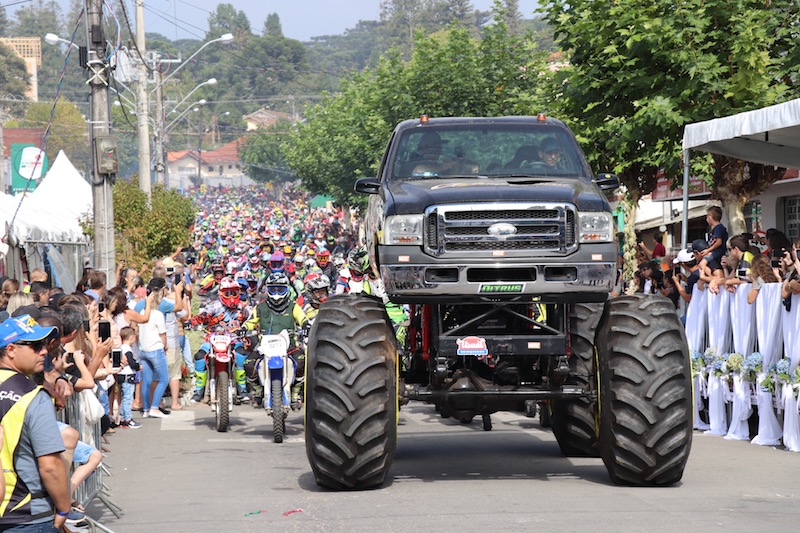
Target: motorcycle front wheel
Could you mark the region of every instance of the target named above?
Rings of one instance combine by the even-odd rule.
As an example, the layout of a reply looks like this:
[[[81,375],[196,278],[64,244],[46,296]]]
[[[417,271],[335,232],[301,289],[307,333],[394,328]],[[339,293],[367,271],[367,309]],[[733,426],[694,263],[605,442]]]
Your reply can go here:
[[[271,386],[272,413],[273,419],[273,438],[275,443],[282,443],[285,433],[285,422],[286,414],[283,407],[283,389],[281,379],[272,379],[270,384]]]
[[[223,370],[217,376],[215,386],[215,390],[217,402],[215,415],[216,429],[219,432],[227,432],[229,421],[229,374]]]

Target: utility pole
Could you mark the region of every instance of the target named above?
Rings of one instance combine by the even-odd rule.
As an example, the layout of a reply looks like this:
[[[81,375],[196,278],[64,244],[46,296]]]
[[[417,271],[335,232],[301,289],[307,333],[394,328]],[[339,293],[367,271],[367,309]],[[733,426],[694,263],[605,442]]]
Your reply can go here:
[[[139,188],[145,192],[149,203],[151,199],[150,137],[148,120],[149,116],[149,95],[147,89],[147,79],[148,75],[146,62],[142,61],[138,66],[139,79],[137,83],[137,115],[139,174]],[[146,58],[144,15],[144,0],[135,0],[136,45],[142,58]]]
[[[164,153],[163,151],[165,130],[164,126],[165,120],[162,89],[160,71],[160,56],[156,54],[155,61],[155,80],[156,124],[158,129],[156,133],[156,156],[155,160],[156,182],[161,183],[168,188],[168,177],[165,166]]]
[[[103,0],[86,0],[88,57],[86,67],[89,77],[91,110],[90,129],[91,136],[90,143],[93,154],[92,183],[94,235],[94,269],[104,271],[110,284],[115,277],[115,264],[114,220],[112,192],[112,180],[117,171],[116,146],[110,134],[111,125],[108,92],[108,83],[110,71],[106,56],[107,51],[102,18]]]

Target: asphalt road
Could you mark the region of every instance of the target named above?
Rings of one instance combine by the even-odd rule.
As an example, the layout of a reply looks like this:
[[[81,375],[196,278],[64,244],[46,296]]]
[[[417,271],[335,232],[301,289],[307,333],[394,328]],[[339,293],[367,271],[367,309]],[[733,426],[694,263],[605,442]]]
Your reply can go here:
[[[800,502],[800,454],[712,437],[695,432],[690,460],[681,483],[670,488],[636,488],[612,486],[600,459],[569,459],[562,457],[551,431],[541,429],[536,420],[512,413],[493,414],[494,430],[485,433],[479,421],[469,426],[438,418],[432,406],[413,404],[403,407],[397,453],[387,484],[380,489],[358,492],[333,492],[317,487],[306,458],[301,414],[292,414],[287,423],[287,440],[280,444],[272,443],[271,418],[248,406],[235,407],[229,432],[216,433],[209,406],[191,406],[167,419],[145,419],[140,430],[120,430],[111,437],[107,462],[113,475],[106,479],[113,501],[125,510],[119,519],[96,501],[88,513],[113,532],[234,532],[295,531],[401,532],[554,531],[609,532],[743,531],[794,530]]]

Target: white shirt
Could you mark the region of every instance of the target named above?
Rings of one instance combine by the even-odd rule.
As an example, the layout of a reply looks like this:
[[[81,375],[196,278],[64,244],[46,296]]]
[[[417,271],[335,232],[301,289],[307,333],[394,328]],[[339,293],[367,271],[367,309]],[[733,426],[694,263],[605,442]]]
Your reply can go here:
[[[160,336],[166,333],[166,322],[163,313],[157,310],[151,309],[149,321],[139,325],[139,342],[140,350],[149,352],[165,348]]]

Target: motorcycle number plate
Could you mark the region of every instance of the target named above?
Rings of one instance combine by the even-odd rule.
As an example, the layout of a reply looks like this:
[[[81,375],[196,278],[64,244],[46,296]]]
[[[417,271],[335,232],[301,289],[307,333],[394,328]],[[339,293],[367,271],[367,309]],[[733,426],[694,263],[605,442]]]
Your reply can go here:
[[[229,344],[231,341],[231,337],[228,335],[215,334],[210,336],[210,343],[215,345],[218,344]]]

